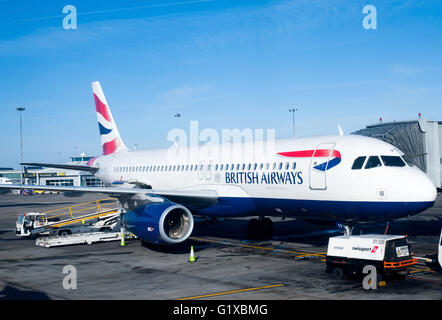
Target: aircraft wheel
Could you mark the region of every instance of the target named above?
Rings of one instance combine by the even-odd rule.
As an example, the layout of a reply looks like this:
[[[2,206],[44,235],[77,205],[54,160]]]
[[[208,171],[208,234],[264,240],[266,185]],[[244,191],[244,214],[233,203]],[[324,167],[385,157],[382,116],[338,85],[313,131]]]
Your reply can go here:
[[[273,227],[273,223],[271,219],[269,218],[264,218],[262,221],[262,234],[266,237],[272,237],[273,235],[274,228]]]
[[[258,219],[254,218],[250,220],[249,219],[248,228],[248,237],[250,238],[254,238],[258,237],[260,229],[260,224]]]

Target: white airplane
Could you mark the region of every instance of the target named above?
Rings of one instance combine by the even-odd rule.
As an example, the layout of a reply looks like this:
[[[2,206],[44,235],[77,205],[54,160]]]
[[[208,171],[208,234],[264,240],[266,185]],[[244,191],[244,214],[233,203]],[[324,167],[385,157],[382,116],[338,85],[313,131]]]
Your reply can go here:
[[[193,215],[217,217],[235,217],[258,216],[249,221],[249,234],[271,234],[273,230],[272,221],[265,216],[296,217],[312,221],[331,221],[343,223],[347,233],[351,232],[350,227],[357,221],[387,221],[419,213],[432,206],[436,198],[436,188],[426,174],[404,161],[402,152],[392,145],[377,139],[354,135],[324,136],[279,140],[275,142],[275,150],[260,157],[247,153],[235,153],[228,162],[209,155],[192,161],[186,159],[170,160],[168,150],[129,151],[122,140],[99,82],[92,82],[103,154],[90,160],[86,166],[62,165],[31,163],[23,164],[82,170],[87,170],[112,187],[97,188],[91,187],[25,186],[30,189],[106,193],[118,198],[126,210],[122,220],[124,228],[133,233],[144,242],[170,244],[180,243],[189,237],[193,229]],[[196,147],[191,147],[188,154],[197,153]],[[12,185],[16,190],[24,187],[19,185]]]

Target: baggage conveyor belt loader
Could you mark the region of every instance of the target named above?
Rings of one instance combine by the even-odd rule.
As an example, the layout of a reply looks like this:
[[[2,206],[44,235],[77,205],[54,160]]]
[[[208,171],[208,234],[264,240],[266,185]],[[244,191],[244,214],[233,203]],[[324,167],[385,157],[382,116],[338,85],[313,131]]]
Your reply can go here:
[[[41,213],[35,212],[30,212],[19,214],[16,224],[16,235],[20,237],[26,237],[42,235],[59,236],[64,236],[79,233],[98,231],[112,231],[119,221],[121,210],[117,205],[115,200],[104,199],[95,201]],[[56,213],[56,215],[49,216],[50,213]],[[103,208],[107,205],[113,208]],[[94,202],[93,206],[89,205]]]

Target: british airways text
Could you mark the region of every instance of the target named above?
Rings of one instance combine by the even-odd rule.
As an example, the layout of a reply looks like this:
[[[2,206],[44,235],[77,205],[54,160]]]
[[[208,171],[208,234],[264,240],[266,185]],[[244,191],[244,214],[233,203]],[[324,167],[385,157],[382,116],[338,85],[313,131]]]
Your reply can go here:
[[[293,184],[303,184],[302,171],[271,172],[254,172],[246,171],[244,172],[225,172],[225,180],[227,184]]]

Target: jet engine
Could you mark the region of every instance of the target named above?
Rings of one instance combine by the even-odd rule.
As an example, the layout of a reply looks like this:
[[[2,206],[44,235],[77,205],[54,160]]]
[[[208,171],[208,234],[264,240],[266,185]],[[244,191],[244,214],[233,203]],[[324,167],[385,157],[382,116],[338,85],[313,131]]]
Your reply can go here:
[[[152,203],[142,205],[125,213],[122,220],[123,225],[126,230],[132,233],[142,241],[157,244],[177,244],[186,240],[190,235],[193,229],[194,221],[191,212],[184,206],[170,202],[165,202],[161,203]]]

